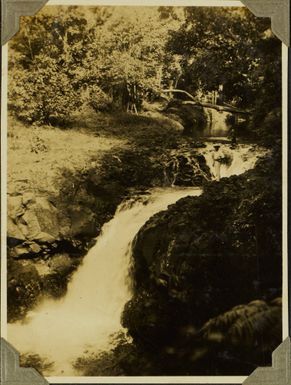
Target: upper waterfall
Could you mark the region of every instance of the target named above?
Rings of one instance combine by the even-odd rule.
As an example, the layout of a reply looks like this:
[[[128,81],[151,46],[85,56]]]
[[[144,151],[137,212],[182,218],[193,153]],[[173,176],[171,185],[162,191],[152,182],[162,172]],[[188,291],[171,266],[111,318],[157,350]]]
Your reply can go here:
[[[164,172],[165,176],[165,184],[169,186],[198,186],[203,184],[203,181],[209,181],[215,179],[215,167],[213,159],[214,149],[215,143],[209,141],[204,143],[204,147],[200,148],[184,148],[176,149],[171,151],[170,158],[165,164]],[[253,168],[259,157],[265,155],[267,150],[258,146],[247,144],[239,144],[235,146],[228,143],[219,143],[220,148],[224,159],[220,166],[220,178],[229,177],[233,175],[239,175],[248,170]]]
[[[250,169],[254,167],[259,157],[266,156],[267,150],[258,146],[247,144],[240,144],[234,147],[228,144],[220,144],[221,151],[225,157],[225,162],[221,163],[220,173],[221,177],[229,177],[233,175],[239,175]],[[214,150],[214,144],[208,141],[205,148],[199,149],[199,152],[205,157],[206,163],[210,170],[212,177],[215,173],[212,154]]]
[[[231,114],[231,113],[224,111],[219,111],[213,108],[204,107],[204,110],[206,114],[207,118],[207,123],[206,127],[203,132],[203,136],[208,137],[227,137],[229,132],[229,127],[227,123],[227,119]]]

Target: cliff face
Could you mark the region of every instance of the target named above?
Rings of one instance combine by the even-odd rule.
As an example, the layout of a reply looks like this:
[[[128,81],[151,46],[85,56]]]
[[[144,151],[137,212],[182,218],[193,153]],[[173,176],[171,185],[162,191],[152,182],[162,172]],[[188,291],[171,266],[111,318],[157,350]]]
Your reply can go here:
[[[269,300],[281,292],[281,190],[279,157],[273,155],[266,159],[260,161],[255,169],[240,176],[236,176],[207,184],[201,196],[184,198],[149,220],[136,236],[133,252],[133,266],[134,296],[126,306],[123,316],[123,323],[138,346],[148,352],[154,350],[163,355],[170,349],[174,358],[171,364],[179,359],[177,351],[182,334],[185,347],[192,337],[210,318],[215,317],[237,305],[257,299]],[[192,336],[184,330],[193,331]]]

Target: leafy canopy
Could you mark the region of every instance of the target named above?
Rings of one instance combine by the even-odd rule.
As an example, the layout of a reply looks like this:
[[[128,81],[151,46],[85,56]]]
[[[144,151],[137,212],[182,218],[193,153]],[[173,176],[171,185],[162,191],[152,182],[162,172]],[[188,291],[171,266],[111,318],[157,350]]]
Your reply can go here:
[[[130,93],[132,85],[137,89],[141,97],[154,93],[160,86],[166,66],[165,59],[165,44],[169,28],[178,28],[179,22],[174,18],[163,20],[157,7],[140,8],[118,7],[70,7],[46,7],[44,11],[32,18],[23,18],[20,31],[11,43],[10,60],[11,73],[10,80],[10,107],[20,119],[30,122],[66,124],[72,115],[85,103],[89,103],[96,109],[102,108],[111,102],[123,103],[124,95]]]
[[[269,19],[255,17],[246,8],[220,7],[185,7],[185,20],[177,31],[172,32],[167,47],[172,53],[180,56],[181,74],[179,81],[180,87],[194,93],[201,88],[203,92],[217,90],[223,85],[223,94],[227,101],[233,101],[241,106],[251,106],[257,98],[261,98],[266,94],[271,99],[273,104],[277,104],[280,99],[280,41],[271,34]]]

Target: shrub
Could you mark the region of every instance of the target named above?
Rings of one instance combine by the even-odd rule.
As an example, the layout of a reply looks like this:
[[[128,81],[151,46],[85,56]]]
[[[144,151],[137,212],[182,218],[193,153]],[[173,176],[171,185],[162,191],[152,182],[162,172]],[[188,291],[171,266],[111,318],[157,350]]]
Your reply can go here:
[[[282,113],[280,108],[276,108],[269,111],[264,117],[261,122],[259,122],[256,128],[256,132],[260,141],[267,146],[274,146],[275,143],[280,141],[282,136]]]
[[[54,363],[49,361],[45,358],[41,358],[38,354],[24,354],[20,356],[20,366],[23,367],[33,368],[39,372],[41,375],[44,371],[48,371],[53,368]]]
[[[74,88],[74,85],[67,74],[59,71],[52,59],[43,55],[39,57],[39,66],[29,70],[17,69],[16,67],[12,72],[9,85],[8,104],[9,108],[17,118],[27,123],[50,124],[63,126],[67,124],[71,121],[71,114],[81,106],[82,102],[80,92]]]
[[[109,108],[112,102],[110,98],[101,88],[96,85],[92,85],[88,87],[88,100],[86,101],[96,112],[101,111],[108,111]]]

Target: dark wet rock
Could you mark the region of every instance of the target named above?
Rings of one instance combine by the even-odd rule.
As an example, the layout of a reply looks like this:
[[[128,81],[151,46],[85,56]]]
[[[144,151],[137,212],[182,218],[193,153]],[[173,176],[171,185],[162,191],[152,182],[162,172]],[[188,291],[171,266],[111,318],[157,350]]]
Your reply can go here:
[[[170,115],[173,120],[174,118],[180,122],[184,128],[183,134],[194,137],[200,134],[206,126],[207,120],[203,107],[198,106],[190,104],[186,104],[182,100],[174,99],[169,102],[169,104],[165,109],[165,113]]]
[[[68,282],[72,273],[76,270],[82,259],[72,258],[67,254],[56,254],[44,260],[44,253],[40,257],[35,256],[33,259],[23,259],[17,260],[10,258],[8,260],[8,278],[7,282],[8,290],[8,318],[10,322],[22,318],[26,315],[27,311],[37,305],[40,298],[45,295],[55,298],[63,296],[66,292]]]
[[[37,304],[38,299],[41,293],[41,280],[36,268],[31,264],[26,264],[22,261],[15,261],[9,258],[8,263],[7,290],[8,308],[8,320],[11,321],[21,318],[26,314],[27,310]]]
[[[79,264],[80,260],[73,259],[66,255],[57,255],[49,259],[47,263],[48,268],[48,272],[41,276],[41,281],[42,293],[47,296],[55,298],[61,297],[66,294],[67,290],[67,285],[71,275]]]
[[[189,327],[199,330],[210,318],[215,317],[237,305],[249,302],[255,299],[266,300],[273,298],[280,293],[282,281],[281,260],[281,197],[280,158],[275,156],[259,162],[256,168],[240,176],[235,176],[218,182],[212,182],[204,186],[204,193],[199,197],[191,197],[183,198],[163,212],[154,215],[142,228],[136,237],[133,249],[133,266],[134,294],[132,300],[127,303],[123,316],[123,325],[127,328],[135,343],[146,352],[151,352],[153,348],[157,354],[163,355],[169,345],[175,353],[171,362],[173,367],[181,365],[179,342],[182,331]],[[183,360],[189,363],[182,370],[191,370],[191,347],[194,342],[192,337],[184,336]]]
[[[188,150],[182,149],[182,151],[177,151],[171,153],[168,160],[164,162],[164,167],[165,175],[167,180],[170,185],[181,186],[200,186],[206,181],[210,180],[210,171],[205,159],[203,155],[199,154],[193,149]]]
[[[42,292],[55,298],[57,298],[61,297],[66,294],[67,288],[67,279],[62,279],[58,274],[54,273],[50,274],[48,274],[43,277],[42,282]]]
[[[51,271],[55,273],[57,273],[63,276],[65,276],[69,273],[73,271],[76,264],[74,260],[72,260],[68,254],[58,254],[60,255],[55,255],[49,260],[48,265]]]

